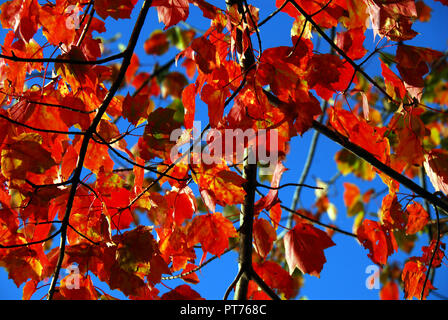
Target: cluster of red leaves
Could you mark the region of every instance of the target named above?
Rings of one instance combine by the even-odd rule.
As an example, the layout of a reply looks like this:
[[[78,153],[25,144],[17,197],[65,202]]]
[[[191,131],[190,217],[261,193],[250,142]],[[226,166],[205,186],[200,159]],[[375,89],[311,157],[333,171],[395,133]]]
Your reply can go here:
[[[281,162],[287,154],[291,138],[306,133],[322,112],[318,98],[329,100],[355,83],[362,97],[363,116],[336,106],[329,109],[330,125],[341,134],[399,172],[412,173],[412,166],[424,166],[436,190],[448,193],[447,152],[424,143],[428,133],[419,107],[400,108],[387,126],[380,126],[369,107],[374,95],[355,76],[355,70],[349,61],[363,58],[367,52],[363,45],[368,19],[372,24],[375,34],[399,42],[394,61],[400,77],[392,71],[390,63],[381,62],[386,93],[395,101],[420,100],[429,66],[444,55],[434,50],[401,44],[418,34],[410,28],[416,19],[428,20],[428,6],[414,0],[396,1],[296,0],[321,28],[344,27],[336,36],[336,44],[347,56],[317,53],[311,40],[297,31],[292,33],[291,45],[265,49],[250,66],[241,54],[252,49],[252,41],[259,19],[259,9],[249,4],[246,19],[235,6],[222,10],[203,0],[153,0],[152,4],[165,28],[152,33],[143,45],[147,55],[161,55],[176,46],[187,77],[179,72],[168,72],[159,78],[140,71],[139,57],[133,54],[122,84],[135,90],[134,94],[118,95],[112,98],[87,148],[83,150],[83,139],[118,72],[118,65],[104,66],[90,62],[102,57],[103,42],[92,34],[106,32],[105,18],[128,19],[137,0],[97,0],[89,4],[101,20],[84,13],[81,29],[69,24],[73,12],[86,10],[86,4],[76,0],[63,0],[41,4],[36,0],[10,0],[0,5],[0,23],[8,31],[1,47],[3,57],[0,61],[0,124],[1,163],[0,188],[0,262],[18,287],[24,283],[23,297],[28,300],[54,272],[61,249],[50,245],[56,228],[70,209],[62,269],[75,264],[79,270],[78,280],[81,290],[72,290],[72,273],[61,280],[54,299],[108,299],[113,298],[94,287],[91,274],[133,299],[201,299],[200,295],[185,284],[161,296],[155,287],[165,274],[193,272],[183,277],[186,282],[197,283],[195,246],[200,245],[202,252],[201,265],[209,253],[220,257],[229,247],[229,239],[238,237],[235,226],[216,208],[242,204],[245,198],[245,180],[223,161],[212,165],[200,161],[190,165],[172,162],[171,152],[178,142],[171,140],[171,133],[183,127],[193,131],[197,96],[206,104],[210,126],[223,133],[228,129],[254,130],[255,139],[244,142],[244,148],[251,145],[279,154],[279,159],[271,178],[271,190],[254,204],[253,240],[254,248],[253,269],[274,291],[288,299],[297,295],[300,279],[292,274],[296,270],[319,277],[326,261],[324,250],[335,245],[327,233],[302,220],[284,235],[282,259],[286,259],[289,273],[272,257],[281,216],[278,188],[285,168]],[[398,246],[394,234],[397,230],[409,235],[417,234],[427,223],[429,214],[415,201],[403,210],[396,197],[398,183],[365,164],[353,164],[346,154],[338,153],[338,166],[369,180],[378,172],[391,193],[383,199],[380,222],[364,219],[357,230],[357,236],[373,262],[383,265]],[[420,258],[414,257],[406,264],[402,275],[406,298],[419,295],[434,246],[433,242]],[[198,37],[193,30],[182,30],[174,25],[188,18],[191,4],[196,5],[210,22],[210,28]],[[129,148],[114,119],[122,117],[135,127],[146,124],[134,148]],[[358,212],[360,207],[369,202],[369,192],[360,197],[359,190],[347,187],[344,199],[351,212]],[[167,176],[161,175],[158,186],[145,178],[145,164],[156,159],[163,159],[157,168],[159,173],[172,166]],[[51,81],[46,82],[49,65],[42,62],[44,49],[50,45],[62,50],[53,66]],[[130,172],[117,172],[109,150],[122,152],[133,166]],[[71,199],[71,178],[81,159],[88,176],[76,183],[75,196]],[[182,101],[183,118],[175,106],[156,108],[152,97]],[[296,19],[295,28],[304,24],[304,18],[291,2],[281,10]],[[273,127],[278,131],[279,143],[272,149],[262,134]],[[254,281],[249,283],[248,298],[267,299]],[[34,72],[44,74],[42,84],[28,85],[28,76]],[[199,188],[201,205],[187,182],[190,176]],[[146,214],[153,226],[138,225],[141,211]],[[441,244],[431,267],[439,266],[443,256]],[[267,86],[278,100],[274,105],[264,93]],[[394,281],[384,288],[384,294],[396,291]],[[39,29],[47,42],[42,46],[36,41]],[[239,158],[235,147],[225,160]],[[263,211],[269,212],[270,222],[260,216]],[[225,112],[230,97],[234,104]],[[242,64],[232,59],[239,54]],[[157,188],[168,182],[168,188]]]
[[[421,257],[411,257],[409,261],[404,266],[402,274],[402,280],[404,284],[405,299],[411,299],[415,296],[418,300],[422,297],[426,299],[430,290],[436,289],[432,284],[430,279],[427,279],[427,270],[431,264],[431,268],[436,268],[440,267],[442,260],[445,256],[444,252],[445,248],[445,243],[440,242],[436,249],[436,241],[432,240],[429,246],[422,247],[422,251],[423,253]],[[423,294],[422,293],[425,280],[427,281]],[[434,260],[431,259],[434,254]]]

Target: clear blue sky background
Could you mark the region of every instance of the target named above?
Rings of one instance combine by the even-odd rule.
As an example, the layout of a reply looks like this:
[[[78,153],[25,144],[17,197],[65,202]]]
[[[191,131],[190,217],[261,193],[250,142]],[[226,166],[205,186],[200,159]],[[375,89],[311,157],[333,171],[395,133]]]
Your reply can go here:
[[[370,273],[366,273],[366,268],[373,264],[367,256],[367,251],[352,238],[335,232],[333,239],[337,245],[325,250],[327,262],[319,278],[305,275],[305,284],[298,296],[312,299],[379,299],[379,289],[366,289],[366,280]],[[237,256],[232,252],[217,259],[203,268],[198,274],[201,283],[191,287],[207,299],[222,299],[225,291],[237,273]],[[407,43],[443,51],[447,50],[448,8],[435,1],[425,2],[433,8],[431,21],[427,23],[416,22],[413,29],[422,34]],[[333,159],[335,152],[341,148],[324,137],[320,137],[315,159],[306,183],[314,185],[316,176],[325,181],[331,179],[337,171],[336,165]],[[330,200],[338,209],[336,225],[342,229],[352,231],[353,218],[347,217],[343,200],[343,182],[350,182],[358,184],[362,193],[373,187],[380,191],[384,186],[378,178],[371,182],[364,182],[352,176],[339,178],[330,191]],[[283,45],[291,46],[290,31],[293,19],[282,12],[261,28],[263,49]],[[292,138],[290,154],[284,164],[289,169],[283,176],[281,183],[297,182],[303,167],[312,135],[311,131],[300,137]],[[151,8],[137,50],[143,71],[150,72],[157,61],[162,63],[173,56],[168,54],[161,59],[146,55],[143,49],[143,43],[154,29],[163,29],[163,25],[158,22],[156,10]],[[126,20],[115,21],[110,18],[106,20],[108,33],[101,36],[108,38],[119,32],[122,36],[119,43],[126,44],[141,4],[140,0],[132,14],[132,21]],[[21,299],[23,285],[18,289],[10,279],[4,269],[0,267],[0,299]],[[443,266],[437,270],[434,284],[438,289],[438,293],[448,296],[448,268]],[[187,22],[198,29],[207,30],[208,23],[196,7],[190,6],[190,17]],[[255,1],[254,4],[260,6],[260,19],[264,18],[275,9],[274,0]],[[315,200],[314,191],[304,189],[301,196],[301,206],[309,209]],[[283,203],[289,207],[294,191],[292,187],[280,190],[279,196]],[[203,121],[203,128],[207,124],[206,107],[198,100],[196,119]],[[372,76],[379,75],[377,57],[373,57],[367,65],[367,70]],[[428,244],[428,236],[423,234],[410,255],[420,255],[421,246]],[[397,261],[401,266],[409,256],[401,253],[396,253],[389,257],[389,262]],[[364,44],[366,48],[371,50],[374,45],[373,32],[369,29]],[[374,213],[381,204],[382,197],[378,197],[368,208]],[[184,282],[180,280],[164,281],[171,289]],[[46,293],[46,289],[42,289],[32,297],[38,299]],[[225,6],[223,1],[209,1],[221,8]],[[119,298],[125,298],[119,291],[115,290],[110,293]],[[162,292],[167,291],[165,287],[158,284],[157,288]],[[326,52],[326,48],[322,42],[320,52]],[[119,50],[115,43],[111,48],[115,52]],[[428,299],[440,299],[431,294]],[[324,216],[324,222],[329,222],[328,216]],[[107,285],[98,285],[103,289],[107,289]],[[0,33],[4,36],[4,29]],[[401,192],[408,192],[404,188]],[[198,252],[199,257],[203,254]],[[404,294],[400,293],[402,299]]]

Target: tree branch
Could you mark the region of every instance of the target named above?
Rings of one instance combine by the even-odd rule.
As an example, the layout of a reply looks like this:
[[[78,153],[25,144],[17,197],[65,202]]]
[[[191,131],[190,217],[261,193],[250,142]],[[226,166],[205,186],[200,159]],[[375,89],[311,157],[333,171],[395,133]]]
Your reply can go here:
[[[27,128],[34,131],[48,133],[60,134],[75,135],[83,135],[86,133],[82,131],[62,131],[49,129],[37,128],[20,122],[10,118],[4,115],[0,114],[0,118],[1,118],[10,122],[13,124]]]
[[[242,273],[236,284],[234,300],[247,300],[248,285],[250,278],[250,272],[252,269],[252,238],[255,196],[257,181],[257,163],[250,163],[249,153],[254,151],[249,147],[245,150],[247,159],[244,162],[243,177],[247,181],[244,185],[244,190],[246,194],[244,201],[241,207],[240,219],[239,260],[239,273]],[[244,76],[254,65],[256,60],[253,51],[252,43],[249,36],[249,45],[245,51],[243,51],[243,30],[237,28],[236,33],[236,46],[241,69]],[[247,22],[244,7],[243,0],[226,0],[227,9],[236,4],[239,13],[242,17],[242,21]],[[247,28],[245,31],[248,32]]]
[[[301,183],[288,183],[281,185],[278,187],[273,187],[266,185],[258,183],[257,182],[257,186],[260,187],[266,188],[272,190],[278,190],[287,187],[291,186],[300,187],[306,187],[312,189],[322,189],[324,188],[309,185]]]
[[[54,233],[47,237],[43,239],[29,242],[22,244],[6,245],[0,245],[0,248],[3,249],[7,249],[23,247],[31,245],[43,243],[54,238],[55,237],[59,234],[61,233],[61,228]]]
[[[10,56],[2,54],[0,54],[0,58],[11,61],[15,62],[38,63],[59,63],[63,64],[86,65],[97,65],[120,59],[126,56],[126,49],[125,51],[105,58],[92,61],[84,60],[69,59],[51,58],[24,58],[18,57],[14,55]]]
[[[444,200],[429,192],[411,180],[380,161],[372,154],[366,150],[348,140],[348,138],[315,121],[313,121],[312,127],[316,130],[362,159],[369,163],[377,169],[398,182],[433,205],[437,206],[448,213],[448,203]]]

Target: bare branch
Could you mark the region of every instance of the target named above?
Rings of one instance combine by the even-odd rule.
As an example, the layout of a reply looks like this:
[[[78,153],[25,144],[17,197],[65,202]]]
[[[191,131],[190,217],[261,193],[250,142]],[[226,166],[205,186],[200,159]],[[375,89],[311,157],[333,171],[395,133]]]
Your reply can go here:
[[[318,187],[305,184],[301,183],[288,183],[281,185],[278,187],[273,187],[266,185],[258,183],[257,186],[260,187],[266,188],[272,190],[278,190],[287,187],[291,186],[300,187],[306,187],[312,189],[323,189],[322,187]]]
[[[61,228],[54,233],[47,237],[43,239],[29,242],[23,244],[19,244],[9,245],[5,246],[0,244],[0,248],[3,249],[9,249],[14,248],[25,247],[31,245],[43,243],[52,239],[61,233]]]
[[[448,204],[445,200],[438,197],[424,189],[414,182],[378,160],[375,156],[359,146],[349,141],[346,137],[315,121],[313,121],[313,128],[339,144],[343,147],[369,163],[376,168],[418,195],[425,199],[433,205],[437,206],[447,212],[448,212]]]
[[[15,56],[14,54],[11,56],[0,54],[0,58],[11,61],[15,62],[38,63],[59,63],[63,64],[86,65],[97,65],[120,59],[126,56],[126,51],[105,58],[92,61],[84,60],[69,59],[51,58],[23,58]]]
[[[60,134],[75,135],[83,135],[86,133],[82,131],[62,131],[49,129],[37,128],[20,122],[12,119],[2,114],[0,114],[0,118],[1,118],[10,122],[16,125],[24,127],[34,131],[48,133]]]

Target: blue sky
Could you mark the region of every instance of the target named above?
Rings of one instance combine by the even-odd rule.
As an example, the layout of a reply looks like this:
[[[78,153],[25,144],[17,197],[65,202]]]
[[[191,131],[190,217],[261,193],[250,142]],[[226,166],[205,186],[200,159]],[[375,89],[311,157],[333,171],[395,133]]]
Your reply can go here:
[[[366,280],[370,274],[365,272],[373,264],[367,256],[367,251],[354,239],[335,232],[333,240],[337,245],[324,250],[327,261],[319,278],[305,275],[305,283],[299,294],[310,299],[379,299],[378,289],[366,289]],[[203,268],[198,274],[201,283],[192,287],[204,297],[211,299],[222,299],[225,291],[237,273],[237,255],[232,252],[217,259]],[[414,29],[421,34],[406,44],[428,47],[442,51],[447,51],[448,8],[435,1],[425,2],[433,8],[431,21],[427,23],[415,22]],[[333,157],[340,147],[324,137],[320,137],[311,171],[305,183],[314,185],[316,176],[323,180],[330,180],[337,171]],[[338,215],[335,224],[342,229],[351,231],[354,219],[347,217],[343,200],[343,182],[357,183],[363,193],[370,188],[384,189],[384,184],[377,178],[371,182],[364,182],[350,175],[339,179],[330,190],[330,200],[338,209]],[[284,45],[291,46],[290,33],[289,33],[293,20],[288,15],[281,13],[263,26],[261,32],[263,49]],[[280,183],[297,182],[303,167],[312,135],[312,130],[301,137],[292,138],[290,154],[284,164],[289,169],[284,175]],[[151,8],[136,51],[143,66],[142,71],[150,72],[157,61],[162,63],[173,56],[168,54],[160,59],[146,55],[143,49],[143,43],[154,29],[163,29],[163,25],[158,22],[156,10]],[[18,288],[8,279],[5,270],[0,267],[0,299],[21,299],[22,287]],[[126,44],[133,26],[130,21],[122,20],[117,22],[109,18],[105,21],[109,31],[105,38],[109,38],[120,31],[122,36],[119,43]],[[448,296],[448,268],[443,266],[437,270],[434,284],[438,289],[438,293]],[[203,30],[208,28],[207,22],[196,7],[190,6],[190,17],[187,22],[193,26]],[[254,1],[255,5],[262,3],[259,17],[264,18],[275,9],[275,1]],[[315,200],[314,191],[303,189],[300,205],[309,209]],[[294,192],[293,187],[280,190],[279,196],[285,206],[289,206]],[[207,111],[205,105],[198,103],[196,110],[196,120],[203,120],[203,128],[207,123]],[[368,73],[374,76],[379,75],[377,57],[373,57],[371,61],[366,64]],[[420,255],[420,248],[428,243],[428,236],[423,234],[410,255]],[[410,256],[399,252],[389,257],[389,262],[397,261],[403,267],[403,261]],[[368,30],[364,45],[369,50],[374,47],[373,31]],[[184,283],[182,280],[164,281],[164,284],[172,288]],[[371,212],[381,205],[382,197],[378,197],[370,207]],[[138,2],[132,16],[134,22],[142,1]],[[40,298],[46,293],[44,288],[32,298]],[[115,289],[111,294],[119,298],[124,296]],[[224,1],[211,1],[211,3],[224,7]],[[321,42],[320,51],[326,52],[326,45]],[[158,289],[165,293],[167,289],[159,285]],[[119,47],[115,44],[111,49],[116,52]],[[431,294],[428,299],[440,299]],[[329,222],[328,216],[324,216],[323,221]],[[98,285],[104,290],[108,286]],[[314,35],[315,41],[318,35]]]

